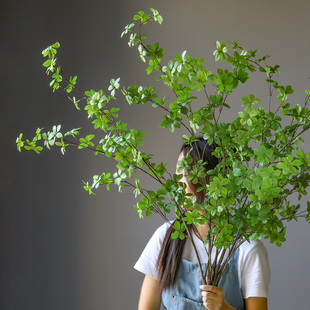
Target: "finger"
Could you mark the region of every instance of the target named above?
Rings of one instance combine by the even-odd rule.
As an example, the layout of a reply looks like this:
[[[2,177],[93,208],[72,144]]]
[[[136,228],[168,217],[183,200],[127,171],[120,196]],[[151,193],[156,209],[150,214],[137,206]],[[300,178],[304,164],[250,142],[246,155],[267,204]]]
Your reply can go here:
[[[215,292],[219,289],[215,286],[209,285],[201,285],[200,288],[201,289],[205,291]]]
[[[200,288],[201,289],[204,291],[212,292],[212,293],[222,296],[224,292],[223,291],[223,290],[215,286],[209,285],[201,285]]]
[[[221,298],[217,295],[213,293],[207,292],[205,292],[205,291],[201,293],[202,297],[202,300],[205,301],[214,302],[218,300],[221,300]]]
[[[203,302],[203,303],[206,308],[206,309],[211,310],[212,310],[216,309],[214,304],[210,302]]]
[[[200,294],[205,298],[211,298],[217,295],[215,294],[210,292],[204,291]]]

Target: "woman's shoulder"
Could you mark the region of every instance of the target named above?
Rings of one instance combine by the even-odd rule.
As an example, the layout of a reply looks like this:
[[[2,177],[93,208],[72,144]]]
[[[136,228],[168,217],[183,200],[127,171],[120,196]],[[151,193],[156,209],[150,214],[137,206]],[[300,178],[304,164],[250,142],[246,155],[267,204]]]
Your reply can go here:
[[[161,247],[167,231],[173,221],[169,222],[166,222],[157,228],[150,239],[149,240],[145,248],[144,252],[151,251],[155,252],[157,251],[159,253]]]
[[[150,240],[151,241],[157,241],[162,242],[165,236],[168,229],[171,225],[174,222],[172,221],[168,221],[170,222],[166,222],[157,228],[153,234]]]
[[[248,254],[252,252],[253,250],[254,252],[261,251],[265,251],[266,249],[266,247],[265,246],[261,240],[251,240],[249,241],[250,242],[246,241],[240,246],[240,251],[244,253],[244,254]]]
[[[252,240],[249,242],[245,241],[240,247],[239,252],[239,261],[242,265],[246,263],[250,263],[251,264],[255,263],[255,264],[260,262],[258,261],[268,262],[268,255],[267,250],[265,246],[261,240]]]
[[[168,222],[166,222],[157,228],[154,234],[163,234],[165,235],[168,229],[173,223],[174,221],[172,220]]]
[[[158,277],[156,265],[157,261],[166,233],[172,222],[167,222],[160,226],[156,230],[150,239],[139,258],[134,267],[137,270],[145,274],[150,276],[155,279],[158,279]]]
[[[258,240],[252,240],[249,242],[245,242],[240,246],[239,253],[239,278],[241,282],[241,287],[242,293],[244,298],[253,297],[268,297],[268,287],[270,279],[270,270],[268,258],[268,254],[265,246],[262,241]]]

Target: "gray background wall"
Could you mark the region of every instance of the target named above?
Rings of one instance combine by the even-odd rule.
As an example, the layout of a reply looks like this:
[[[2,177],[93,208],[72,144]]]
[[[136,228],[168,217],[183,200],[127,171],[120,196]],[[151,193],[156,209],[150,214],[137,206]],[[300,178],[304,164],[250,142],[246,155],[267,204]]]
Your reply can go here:
[[[190,55],[204,57],[210,69],[214,71],[220,63],[215,63],[212,55],[215,41],[235,40],[248,49],[259,49],[262,54],[273,55],[269,63],[281,65],[280,83],[293,85],[296,90],[291,102],[301,102],[304,98],[304,89],[309,89],[309,0],[282,1],[222,0],[217,1],[199,0],[186,1],[182,0],[89,1],[1,0],[0,8],[1,131],[0,191],[1,249],[1,310],[31,309],[62,310],[136,309],[143,276],[132,268],[152,233],[163,222],[155,215],[150,219],[140,220],[132,206],[136,201],[130,191],[125,190],[120,195],[113,186],[109,193],[103,188],[97,191],[97,196],[89,196],[83,189],[81,180],[91,181],[94,174],[115,170],[111,161],[94,156],[86,150],[79,151],[69,147],[64,157],[59,150],[44,150],[40,156],[30,152],[17,153],[14,141],[21,131],[26,139],[33,136],[37,126],[49,130],[53,124],[62,124],[64,132],[75,127],[82,127],[82,134],[93,132],[92,124],[85,119],[85,113],[76,110],[61,90],[53,94],[43,68],[41,50],[57,41],[61,43],[59,56],[67,75],[77,75],[81,89],[106,89],[111,78],[121,77],[122,85],[153,85],[153,80],[144,74],[145,64],[141,62],[135,48],[128,48],[127,39],[120,39],[120,34],[136,12],[151,7],[158,9],[165,19],[161,27],[154,23],[146,28],[151,43],[159,41],[166,50],[165,62],[186,49]],[[272,273],[269,302],[269,309],[306,309],[309,301],[309,248],[307,244],[310,226],[303,220],[287,224],[287,241],[280,249],[265,242],[268,249]],[[118,93],[116,107],[121,107],[120,115],[127,121],[129,126],[147,131],[145,150],[153,154],[156,161],[169,162],[168,167],[173,173],[183,131],[173,134],[157,127],[162,118],[160,111],[147,106],[130,107]],[[242,88],[231,100],[237,106],[241,96],[253,93],[265,102],[267,95],[265,85],[255,78],[251,85]],[[238,112],[236,108],[223,116],[227,119]],[[164,96],[164,90],[158,82],[158,91]],[[145,178],[145,186],[153,186]]]

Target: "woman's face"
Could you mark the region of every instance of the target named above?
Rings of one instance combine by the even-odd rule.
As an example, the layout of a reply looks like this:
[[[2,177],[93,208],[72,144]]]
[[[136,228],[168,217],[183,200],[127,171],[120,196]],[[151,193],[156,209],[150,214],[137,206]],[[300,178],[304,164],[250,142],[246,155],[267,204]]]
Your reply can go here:
[[[192,201],[193,197],[197,195],[197,193],[193,187],[194,186],[190,186],[187,180],[187,176],[185,170],[184,172],[184,168],[180,173],[177,172],[178,164],[176,166],[176,174],[183,174],[183,176],[181,180],[179,181],[184,183],[187,185],[186,188],[186,193],[193,194],[190,196],[188,196]],[[178,158],[178,161],[180,161],[184,156],[183,152],[181,152]],[[203,209],[197,211],[201,214],[205,214],[207,212]],[[186,209],[190,211],[194,210],[193,206]]]
[[[185,183],[186,183],[187,187],[186,185],[186,193],[192,194],[192,196],[188,196],[192,199],[195,195],[196,197],[196,193],[192,187],[188,184],[187,177],[185,173],[184,169],[179,173],[177,172],[178,164],[176,166],[176,173],[179,174],[183,174],[183,176],[181,180],[179,181]],[[177,162],[181,160],[184,156],[183,152],[181,152],[178,158]]]

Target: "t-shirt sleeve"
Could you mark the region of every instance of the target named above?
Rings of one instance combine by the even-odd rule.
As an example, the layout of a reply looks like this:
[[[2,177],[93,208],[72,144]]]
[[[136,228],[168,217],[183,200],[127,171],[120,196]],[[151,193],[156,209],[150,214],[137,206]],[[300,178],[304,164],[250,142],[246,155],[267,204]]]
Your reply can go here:
[[[267,251],[263,243],[257,240],[258,241],[254,242],[254,246],[252,246],[242,253],[240,264],[241,278],[241,288],[242,294],[244,299],[251,297],[268,297],[268,288],[270,280],[270,270]]]
[[[135,269],[157,280],[158,280],[158,273],[156,267],[157,258],[158,258],[160,250],[161,249],[166,232],[170,225],[169,223],[165,223],[157,229],[147,244],[140,257],[134,266]]]

